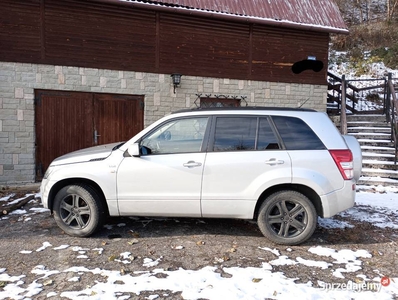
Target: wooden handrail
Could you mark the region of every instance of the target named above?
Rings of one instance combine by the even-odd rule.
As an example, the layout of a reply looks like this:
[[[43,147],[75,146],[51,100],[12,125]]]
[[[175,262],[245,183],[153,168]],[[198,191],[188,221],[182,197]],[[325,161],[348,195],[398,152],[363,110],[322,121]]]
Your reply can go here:
[[[342,78],[338,77],[338,76],[333,74],[329,72],[327,72],[328,76],[334,79],[339,82],[342,82]],[[347,87],[351,89],[356,92],[359,92],[360,90],[360,89],[356,87],[349,83],[347,83]]]
[[[347,134],[347,126],[346,107],[346,90],[347,84],[345,79],[345,75],[342,76],[342,81],[341,102],[340,122],[340,130],[343,135]]]
[[[397,163],[398,149],[398,102],[396,94],[395,89],[391,76],[389,73],[388,82],[390,101],[390,107],[391,129],[391,138],[394,144],[395,154],[394,161],[395,165]]]

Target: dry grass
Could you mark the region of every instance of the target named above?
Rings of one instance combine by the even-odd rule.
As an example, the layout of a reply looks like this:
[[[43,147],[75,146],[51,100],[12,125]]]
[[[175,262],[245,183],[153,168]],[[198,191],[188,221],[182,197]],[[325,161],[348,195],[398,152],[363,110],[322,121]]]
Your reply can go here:
[[[382,61],[387,67],[394,68],[398,68],[398,30],[396,29],[398,26],[398,22],[396,21],[391,23],[385,22],[369,23],[351,26],[349,35],[333,35],[331,41],[331,49],[338,51],[346,51],[350,59],[356,61],[354,62],[359,63],[365,59],[365,52],[371,52],[366,58],[375,61]]]

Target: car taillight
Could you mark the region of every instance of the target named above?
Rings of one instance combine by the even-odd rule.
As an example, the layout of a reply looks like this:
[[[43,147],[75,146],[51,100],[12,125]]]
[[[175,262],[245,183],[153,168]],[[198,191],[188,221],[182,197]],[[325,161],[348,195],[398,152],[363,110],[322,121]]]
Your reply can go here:
[[[335,162],[344,180],[349,180],[353,178],[354,177],[353,162],[353,157],[352,152],[348,149],[344,150],[329,150],[329,151]]]

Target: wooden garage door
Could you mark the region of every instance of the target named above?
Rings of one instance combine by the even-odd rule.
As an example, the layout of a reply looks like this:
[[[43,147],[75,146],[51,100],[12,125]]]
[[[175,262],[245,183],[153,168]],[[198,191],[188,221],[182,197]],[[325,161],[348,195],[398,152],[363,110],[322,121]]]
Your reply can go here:
[[[111,94],[36,90],[35,95],[36,153],[36,179],[40,181],[45,171],[53,159],[69,152],[92,146],[127,140],[143,129],[143,106],[144,96]]]

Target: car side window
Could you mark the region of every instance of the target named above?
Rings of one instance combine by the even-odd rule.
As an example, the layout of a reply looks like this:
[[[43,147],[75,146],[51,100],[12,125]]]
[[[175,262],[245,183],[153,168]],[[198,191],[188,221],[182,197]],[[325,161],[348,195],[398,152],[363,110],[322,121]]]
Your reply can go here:
[[[258,135],[257,146],[257,150],[273,150],[280,149],[279,141],[273,130],[271,125],[269,122],[268,118],[260,118],[259,121]]]
[[[188,153],[189,152],[200,152],[202,148],[202,145],[208,121],[208,117],[197,117],[195,118],[187,118],[174,120],[167,122],[156,129],[147,136],[141,141],[141,151],[143,155],[154,154]]]
[[[321,150],[326,149],[322,142],[319,138],[307,124],[302,120],[298,118],[293,117],[273,116],[272,118],[279,133],[287,150]]]
[[[213,151],[232,151],[251,150],[255,150],[257,119],[256,117],[217,117],[215,127],[214,142]]]

